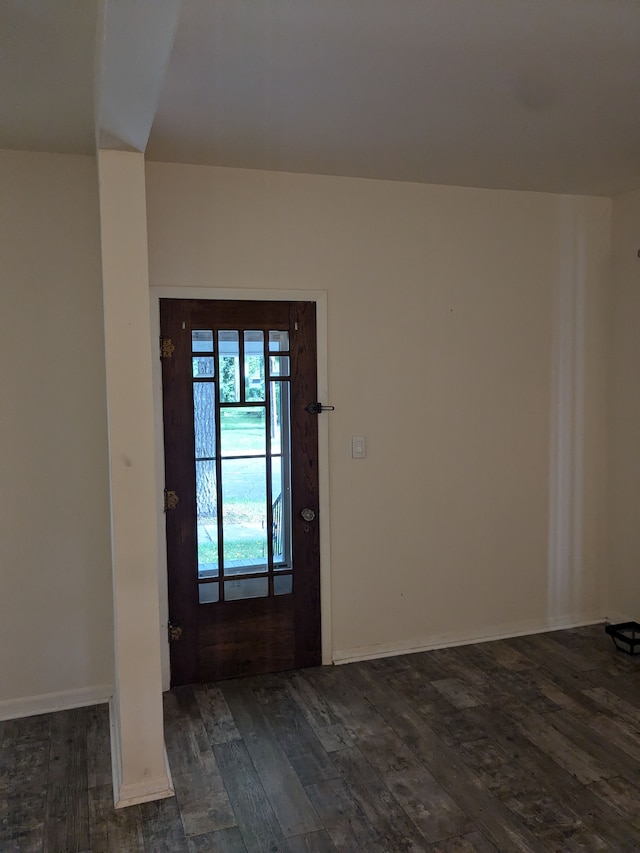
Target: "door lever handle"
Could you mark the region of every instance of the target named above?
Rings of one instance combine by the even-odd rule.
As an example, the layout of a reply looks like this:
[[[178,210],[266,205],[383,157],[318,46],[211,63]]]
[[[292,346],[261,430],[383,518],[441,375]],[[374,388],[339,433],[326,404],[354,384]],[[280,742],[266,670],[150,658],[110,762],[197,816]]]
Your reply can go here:
[[[330,405],[326,405],[326,406],[319,402],[313,402],[308,404],[305,408],[306,411],[311,414],[319,414],[325,411],[334,411],[335,407]]]

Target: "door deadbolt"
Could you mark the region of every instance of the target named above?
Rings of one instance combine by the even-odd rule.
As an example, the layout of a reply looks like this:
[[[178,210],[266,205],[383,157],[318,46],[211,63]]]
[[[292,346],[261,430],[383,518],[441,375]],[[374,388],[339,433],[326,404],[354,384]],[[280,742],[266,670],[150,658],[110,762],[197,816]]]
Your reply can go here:
[[[312,522],[315,518],[315,511],[309,508],[305,508],[301,510],[301,515],[305,522]]]

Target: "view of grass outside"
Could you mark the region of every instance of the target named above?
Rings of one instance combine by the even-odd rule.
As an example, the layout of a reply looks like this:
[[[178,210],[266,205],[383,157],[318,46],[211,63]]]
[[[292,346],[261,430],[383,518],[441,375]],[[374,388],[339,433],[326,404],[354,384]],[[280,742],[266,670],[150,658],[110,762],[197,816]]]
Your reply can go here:
[[[266,560],[264,541],[255,539],[251,541],[240,539],[233,540],[225,540],[225,552],[228,560],[237,561],[241,561],[249,563],[261,560]],[[198,559],[199,565],[217,563],[218,559],[218,551],[217,542],[206,542],[202,543],[198,541]]]
[[[223,476],[223,515],[225,562],[249,565],[267,561],[267,505],[265,459],[265,408],[243,408],[222,408],[221,413],[221,445]],[[218,552],[216,508],[212,493],[207,500],[198,501],[200,511],[203,502],[208,511],[198,513],[198,562],[200,573],[210,571],[218,564]],[[229,459],[228,456],[249,456],[255,458]],[[211,483],[206,484],[209,490],[215,492],[215,482],[211,490]],[[210,463],[212,472],[215,463]]]

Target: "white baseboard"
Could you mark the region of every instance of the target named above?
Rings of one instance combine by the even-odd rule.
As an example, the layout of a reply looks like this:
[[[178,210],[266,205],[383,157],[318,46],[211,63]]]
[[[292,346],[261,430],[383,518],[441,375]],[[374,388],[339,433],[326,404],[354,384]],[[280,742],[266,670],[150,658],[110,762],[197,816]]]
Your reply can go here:
[[[429,636],[419,640],[393,644],[381,644],[334,651],[333,663],[338,665],[365,660],[388,657],[468,644],[477,643],[566,629],[601,623],[614,620],[601,614],[594,614],[556,619],[549,619],[499,625],[485,631],[457,632]],[[627,621],[622,618],[615,621]]]
[[[113,685],[97,685],[96,686],[33,696],[19,699],[5,700],[0,700],[0,721],[49,713],[108,702],[113,694]]]
[[[120,809],[139,804],[175,796],[174,788],[166,748],[164,748],[164,756],[165,774],[161,777],[126,784],[122,783],[122,774],[119,731],[113,697],[109,702],[110,718],[110,728],[114,808]]]
[[[112,787],[115,806],[118,799],[116,792],[119,792],[122,782],[122,769],[121,764],[120,741],[119,723],[115,696],[112,696],[109,702],[110,749],[112,772]]]
[[[114,795],[114,808],[120,809],[139,804],[175,796],[175,794],[165,752],[165,762],[167,766],[167,775],[154,779],[120,786],[118,799]]]

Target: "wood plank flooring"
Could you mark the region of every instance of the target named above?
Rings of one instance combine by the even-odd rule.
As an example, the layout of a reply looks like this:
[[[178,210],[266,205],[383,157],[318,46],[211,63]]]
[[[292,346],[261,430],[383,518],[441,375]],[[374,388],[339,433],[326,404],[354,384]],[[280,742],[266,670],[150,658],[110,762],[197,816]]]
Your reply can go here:
[[[0,723],[0,852],[5,853],[160,853],[210,851],[225,853],[326,853],[330,851],[480,853],[491,851],[640,851],[640,661],[616,651],[600,625],[585,628],[333,667],[304,670],[178,689],[165,695],[166,742],[177,797],[115,812],[112,797],[107,707],[101,706]]]

